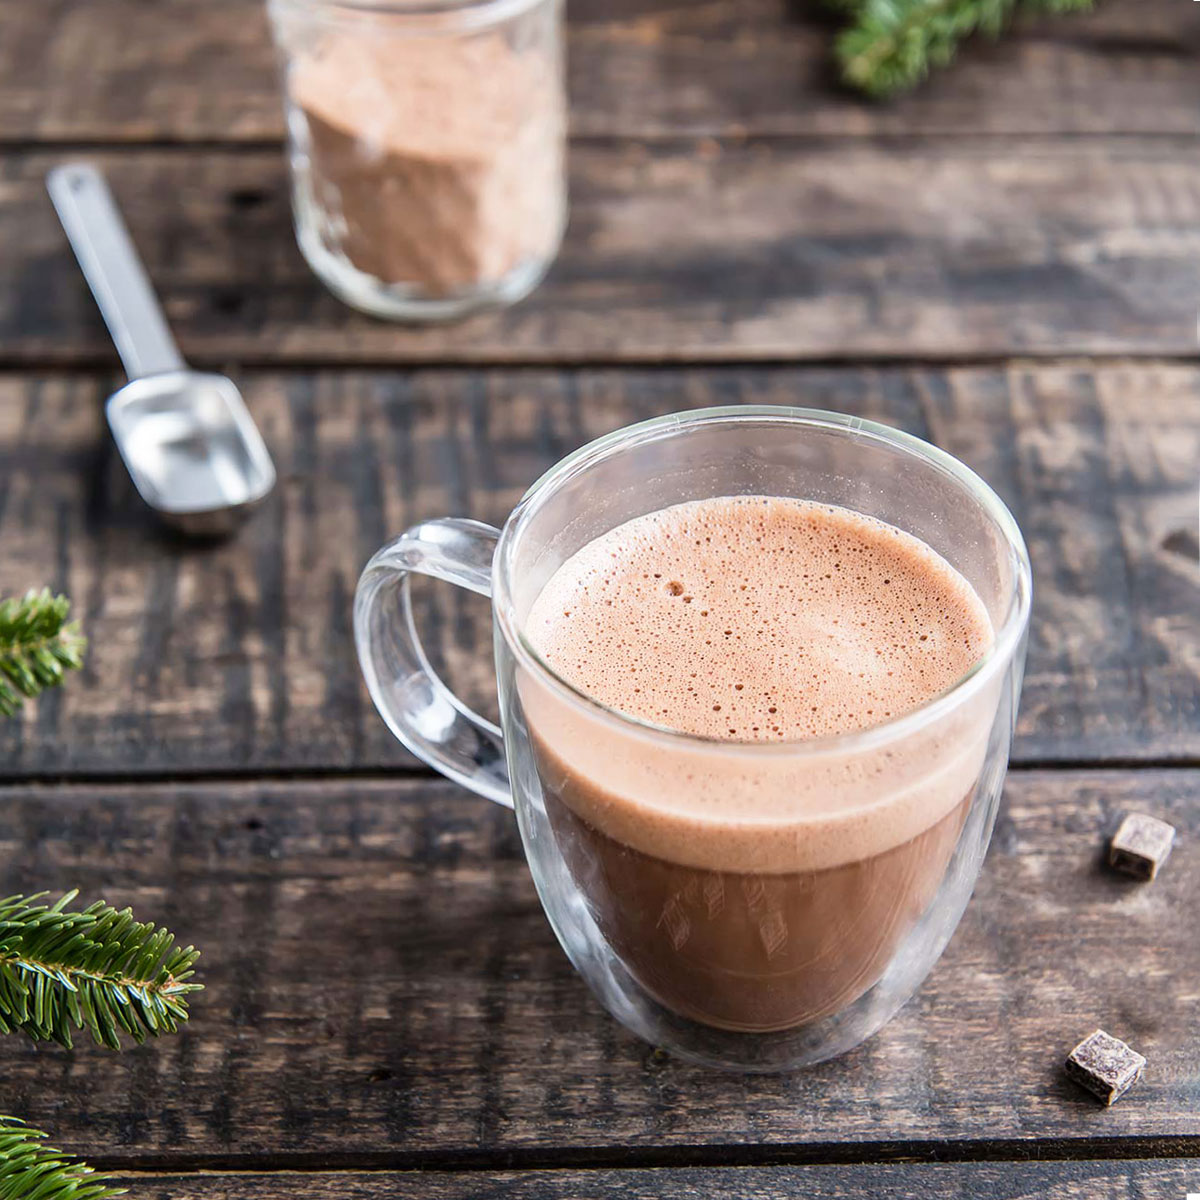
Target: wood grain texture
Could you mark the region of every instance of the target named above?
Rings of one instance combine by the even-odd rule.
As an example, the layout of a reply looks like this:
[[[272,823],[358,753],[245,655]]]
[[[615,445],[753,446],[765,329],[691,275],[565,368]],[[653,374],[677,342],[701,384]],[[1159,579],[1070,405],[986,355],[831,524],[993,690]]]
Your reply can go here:
[[[1200,52],[1200,33],[1185,0],[1111,0],[1088,17],[1027,21],[997,45],[978,40],[965,49],[956,65],[910,97],[884,107],[864,102],[836,87],[830,51],[838,25],[816,0],[746,0],[691,3],[669,0],[570,0],[568,58],[573,130],[577,136],[635,136],[774,134],[845,137],[890,134],[1195,134],[1200,131],[1200,87],[1192,66]],[[262,0],[211,0],[200,6],[181,0],[9,0],[0,13],[0,132],[6,140],[257,140],[282,138],[283,123]]]
[[[547,280],[524,304],[453,325],[405,329],[356,314],[326,293],[298,255],[290,226],[282,155],[273,151],[107,151],[89,156],[108,173],[185,354],[202,363],[653,361],[895,357],[939,360],[1016,354],[1194,354],[1200,264],[1200,141],[1100,139],[1076,144],[977,139],[894,145],[737,142],[591,143],[576,148],[571,165],[572,217],[563,251]],[[65,156],[39,152],[0,156],[0,365],[116,362],[115,354],[44,191],[44,173]]]
[[[1200,1154],[1200,1065],[1194,1016],[1200,951],[1190,919],[1200,899],[1200,771],[1013,772],[989,858],[962,925],[926,985],[889,1026],[846,1058],[785,1077],[732,1077],[687,1066],[640,1043],[599,1010],[557,945],[536,901],[511,814],[437,780],[6,788],[0,796],[0,874],[12,890],[66,881],[168,925],[204,950],[192,1020],[178,1036],[120,1055],[82,1046],[73,1054],[0,1040],[4,1108],[52,1130],[60,1143],[116,1166],[545,1166],[739,1162],[776,1154],[794,1162],[879,1157],[1071,1157],[1130,1144],[1165,1155]],[[1148,1056],[1144,1079],[1111,1110],[1063,1078],[1068,1050],[1099,1024]],[[1101,866],[1102,844],[1127,808],[1164,816],[1180,828],[1173,857],[1154,884],[1142,886]]]
[[[358,572],[375,548],[416,521],[439,515],[465,515],[500,524],[532,480],[570,450],[611,429],[676,409],[737,402],[806,403],[879,419],[935,441],[979,471],[1011,505],[1031,547],[1036,587],[1031,649],[1015,753],[1017,760],[1193,760],[1200,755],[1200,586],[1196,540],[1196,463],[1200,461],[1200,372],[1192,367],[1024,367],[1006,369],[909,370],[715,369],[647,371],[474,371],[243,373],[239,380],[280,469],[277,489],[239,537],[223,545],[194,546],[161,534],[139,502],[102,423],[104,383],[52,375],[0,377],[0,593],[45,584],[70,593],[93,643],[84,673],[0,727],[0,775],[380,768],[409,762],[375,714],[361,684],[352,644],[351,603]],[[491,704],[489,616],[484,600],[431,586],[420,590],[422,625],[449,677],[477,703]]]
[[[588,1200],[602,1194],[622,1200],[695,1200],[699,1195],[717,1200],[831,1200],[844,1197],[896,1200],[1122,1200],[1132,1196],[1180,1198],[1200,1185],[1200,1161],[1130,1161],[1126,1162],[810,1165],[794,1167],[463,1173],[403,1172],[290,1175],[134,1175],[125,1182],[143,1200],[372,1200],[376,1197],[421,1200]]]

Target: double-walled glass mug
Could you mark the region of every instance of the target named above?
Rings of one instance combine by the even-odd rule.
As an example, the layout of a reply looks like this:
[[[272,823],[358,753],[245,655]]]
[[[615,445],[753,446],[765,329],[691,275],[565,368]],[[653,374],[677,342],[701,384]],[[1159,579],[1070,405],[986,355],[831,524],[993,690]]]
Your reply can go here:
[[[766,406],[703,410],[661,417],[603,437],[566,458],[533,485],[500,531],[469,520],[434,520],[415,527],[375,554],[360,579],[354,608],[358,654],[373,700],[392,731],[415,755],[491,801],[514,806],[527,859],[545,912],[568,956],[611,1015],[646,1040],[694,1061],[740,1070],[783,1070],[842,1054],[880,1028],[920,985],[948,942],[972,892],[992,830],[1010,747],[1023,668],[1031,595],[1029,558],[1013,517],[992,490],[963,464],[919,439],[867,421],[813,410]],[[680,733],[605,707],[562,679],[539,655],[523,629],[531,606],[554,571],[585,544],[621,523],[681,502],[736,495],[793,497],[857,510],[913,534],[942,555],[970,583],[990,614],[995,641],[964,678],[918,708],[870,728],[812,739],[766,743],[717,740]],[[409,593],[411,572],[434,576],[491,597],[502,729],[474,714],[434,674],[415,632]],[[733,789],[762,798],[753,813],[721,814],[721,799]],[[753,842],[755,855],[729,867],[730,853]]]

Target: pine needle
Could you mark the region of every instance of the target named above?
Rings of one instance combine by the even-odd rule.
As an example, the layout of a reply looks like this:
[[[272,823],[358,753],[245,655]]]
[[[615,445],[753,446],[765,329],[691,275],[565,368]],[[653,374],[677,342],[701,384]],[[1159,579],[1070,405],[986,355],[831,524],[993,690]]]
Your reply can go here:
[[[875,98],[886,98],[914,88],[935,68],[949,64],[962,40],[979,32],[996,38],[1009,24],[1018,5],[1030,11],[1057,13],[1089,9],[1093,0],[863,0],[853,11],[853,23],[840,35],[835,48],[845,82]]]
[[[52,906],[36,903],[45,893],[26,898],[19,895],[0,900],[0,1033],[20,1031],[37,1041],[53,1041],[70,1049],[73,1029],[88,1031],[97,1043],[118,1050],[122,1031],[137,1042],[176,1030],[188,1017],[186,996],[203,985],[188,982],[199,953],[192,947],[176,948],[174,936],[165,929],[136,922],[128,909],[119,912],[101,901],[76,912],[66,910],[78,893],[72,890]]]
[[[125,1189],[109,1188],[107,1177],[95,1174],[87,1165],[65,1155],[40,1141],[47,1135],[14,1118],[0,1115],[0,1200],[96,1200],[123,1194]]]
[[[0,717],[11,716],[23,703],[22,697],[33,698],[45,689],[61,683],[67,670],[81,668],[86,642],[76,622],[67,623],[70,603],[66,596],[53,596],[47,588],[39,592],[31,590],[21,599],[11,598],[0,601]]]

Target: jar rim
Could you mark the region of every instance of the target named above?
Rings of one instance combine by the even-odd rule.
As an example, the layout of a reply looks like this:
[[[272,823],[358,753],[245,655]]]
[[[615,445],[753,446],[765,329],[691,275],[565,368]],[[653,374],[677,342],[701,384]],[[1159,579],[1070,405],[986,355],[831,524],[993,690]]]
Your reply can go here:
[[[558,4],[562,0],[268,0],[272,12],[286,10],[303,13],[313,18],[332,22],[342,20],[364,22],[383,18],[419,29],[437,30],[441,29],[470,30],[489,28],[521,15],[532,8],[545,3]]]

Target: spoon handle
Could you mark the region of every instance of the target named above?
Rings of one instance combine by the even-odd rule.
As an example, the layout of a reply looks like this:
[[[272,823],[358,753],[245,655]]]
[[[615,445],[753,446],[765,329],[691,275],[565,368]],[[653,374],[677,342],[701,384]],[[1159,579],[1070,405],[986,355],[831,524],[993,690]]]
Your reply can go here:
[[[130,379],[186,369],[168,326],[103,175],[88,164],[72,163],[53,169],[47,177],[47,189]]]

